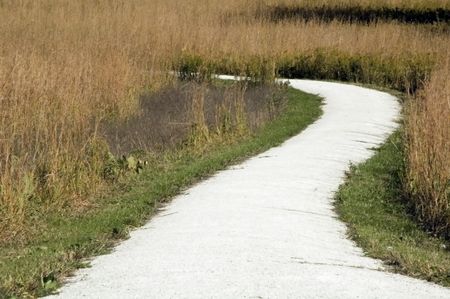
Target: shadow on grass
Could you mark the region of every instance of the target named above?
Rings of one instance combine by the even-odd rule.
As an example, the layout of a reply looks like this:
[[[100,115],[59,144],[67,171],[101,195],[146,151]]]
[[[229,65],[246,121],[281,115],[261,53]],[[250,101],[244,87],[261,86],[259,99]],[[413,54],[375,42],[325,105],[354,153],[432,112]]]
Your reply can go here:
[[[319,20],[325,22],[331,22],[336,20],[344,22],[359,23],[363,23],[368,24],[380,21],[396,21],[401,23],[416,24],[426,24],[447,23],[450,27],[450,10],[445,8],[427,9],[402,8],[390,7],[377,7],[371,8],[352,6],[345,7],[331,6],[311,7],[289,6],[268,6],[257,11],[257,17],[261,17],[266,18],[274,22],[280,22],[286,20],[305,20],[303,21]]]
[[[189,138],[193,124],[192,113],[192,100],[195,89],[199,88],[200,84],[192,81],[177,81],[157,92],[148,92],[140,97],[138,112],[126,119],[119,121],[107,121],[101,124],[100,129],[101,136],[105,138],[112,153],[117,156],[137,151],[162,151],[175,148]],[[285,92],[276,86],[259,84],[250,86],[243,89],[243,97],[246,120],[250,130],[254,131],[273,118],[273,114],[281,111],[282,107],[273,107],[273,102],[284,102]],[[236,89],[237,83],[231,83],[221,86],[211,83],[204,83],[202,91],[204,103],[203,111],[206,126],[211,130],[218,126],[218,108],[225,106],[229,111],[231,116],[235,115],[234,101],[237,96]]]

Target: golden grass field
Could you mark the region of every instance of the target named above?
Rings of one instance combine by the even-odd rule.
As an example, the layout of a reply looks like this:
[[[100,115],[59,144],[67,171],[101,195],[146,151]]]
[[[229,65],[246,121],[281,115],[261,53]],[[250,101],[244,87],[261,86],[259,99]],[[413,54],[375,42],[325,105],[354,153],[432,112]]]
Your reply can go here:
[[[95,0],[0,0],[0,244],[26,239],[27,226],[32,228],[36,210],[67,210],[85,205],[106,183],[102,175],[105,149],[101,146],[102,137],[97,130],[103,121],[127,119],[137,112],[139,94],[144,90],[158,90],[173,81],[166,73],[176,68],[189,57],[198,57],[200,66],[194,70],[201,70],[204,63],[222,69],[219,64],[232,64],[237,72],[250,75],[266,72],[275,77],[280,64],[301,55],[314,55],[318,49],[329,56],[327,61],[340,58],[337,68],[348,59],[363,60],[361,81],[383,85],[385,76],[392,78],[390,85],[411,92],[405,106],[405,135],[406,163],[405,192],[414,204],[420,219],[436,232],[449,235],[450,222],[449,193],[450,165],[450,32],[434,25],[408,24],[392,21],[367,24],[332,21],[289,19],[274,22],[268,18],[256,17],[254,12],[264,10],[269,5],[335,5],[369,7],[396,6],[418,9],[450,8],[450,1],[400,0],[331,1],[145,0]],[[339,79],[340,73],[350,73],[352,69],[338,70],[328,79]],[[407,87],[413,79],[419,82],[419,91]],[[329,72],[325,64],[321,77],[326,80]],[[372,69],[381,70],[376,75]]]

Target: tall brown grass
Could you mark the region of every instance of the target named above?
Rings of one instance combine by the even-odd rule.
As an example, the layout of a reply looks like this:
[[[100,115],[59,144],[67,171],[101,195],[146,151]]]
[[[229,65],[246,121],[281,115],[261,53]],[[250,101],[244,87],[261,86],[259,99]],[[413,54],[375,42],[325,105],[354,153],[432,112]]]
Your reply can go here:
[[[268,20],[252,18],[253,12],[265,1],[171,0],[98,1],[44,0],[2,0],[0,7],[0,241],[16,240],[39,219],[35,215],[37,210],[59,210],[84,204],[104,183],[100,172],[108,149],[103,146],[97,128],[103,120],[123,119],[135,114],[139,92],[145,89],[157,89],[169,82],[165,71],[171,70],[181,56],[194,53],[205,61],[232,61],[248,73],[276,72],[275,63],[280,60],[316,50],[333,51],[337,50],[350,56],[367,55],[377,57],[399,74],[403,71],[394,64],[396,60],[416,53],[438,59],[447,58],[450,36],[445,33],[432,33],[421,26],[390,23],[379,23],[368,26],[338,22],[324,23],[319,22],[285,21],[274,24]],[[431,98],[433,86],[448,86],[448,80],[440,83],[430,83],[423,93],[423,98]],[[416,166],[411,166],[410,179],[420,185],[427,180],[413,178],[422,176],[415,172]],[[436,1],[431,4],[448,6],[448,1]],[[406,1],[387,0],[391,6]],[[422,156],[428,151],[410,148]],[[445,119],[439,118],[441,128],[447,124]],[[444,79],[434,74],[434,82]],[[426,113],[418,105],[417,114]],[[438,105],[436,101],[429,100],[429,105]],[[434,176],[434,170],[423,175]],[[421,4],[431,2],[416,0]],[[427,176],[428,181],[435,179]]]
[[[406,130],[407,142],[407,188],[419,218],[432,232],[449,237],[450,235],[450,107],[450,67],[449,60],[443,62],[442,68],[434,73],[423,89],[414,100],[410,101],[407,106]]]

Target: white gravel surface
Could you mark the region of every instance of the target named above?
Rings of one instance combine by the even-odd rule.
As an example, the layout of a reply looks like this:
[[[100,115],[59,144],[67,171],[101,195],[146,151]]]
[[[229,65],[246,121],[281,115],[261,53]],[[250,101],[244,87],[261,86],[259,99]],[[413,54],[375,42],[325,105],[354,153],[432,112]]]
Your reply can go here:
[[[362,250],[346,237],[346,226],[336,218],[332,203],[333,195],[343,180],[350,163],[361,163],[373,154],[372,148],[380,145],[395,128],[400,108],[396,98],[388,94],[364,88],[343,84],[303,80],[290,80],[293,87],[324,97],[324,115],[300,134],[288,140],[284,144],[219,173],[176,197],[170,205],[143,227],[132,232],[130,238],[122,243],[110,254],[94,258],[91,268],[79,270],[74,278],[60,290],[59,298],[371,298],[450,298],[450,290],[430,283],[383,271],[381,262],[363,256]]]

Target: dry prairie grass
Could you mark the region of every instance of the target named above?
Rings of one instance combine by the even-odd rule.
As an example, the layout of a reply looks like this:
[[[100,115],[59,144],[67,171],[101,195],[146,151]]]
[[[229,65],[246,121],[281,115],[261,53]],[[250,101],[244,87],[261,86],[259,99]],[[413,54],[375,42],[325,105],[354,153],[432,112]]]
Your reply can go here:
[[[97,129],[104,120],[122,120],[133,116],[139,104],[139,93],[143,90],[157,90],[172,80],[165,75],[182,55],[194,54],[208,61],[228,60],[242,63],[243,71],[267,69],[275,75],[276,67],[266,67],[282,59],[318,49],[337,50],[348,55],[366,55],[379,57],[388,63],[418,54],[438,60],[447,58],[450,36],[445,33],[432,33],[422,26],[390,23],[379,23],[368,26],[338,22],[324,23],[319,22],[285,21],[274,24],[268,20],[249,18],[265,1],[204,1],[160,0],[110,1],[28,0],[14,1],[2,0],[0,4],[0,184],[0,241],[17,240],[36,219],[33,215],[36,209],[60,210],[82,204],[105,183],[101,174],[107,149],[102,144],[102,138]],[[448,1],[386,1],[387,5],[438,6],[448,7]],[[415,179],[415,165],[410,173],[411,180],[422,184],[428,180]],[[448,81],[439,76],[435,81],[448,88]],[[423,98],[431,97],[432,88],[425,88]],[[400,74],[403,70],[392,64],[393,73]],[[440,118],[440,126],[447,126],[446,119]],[[370,5],[375,2],[368,0],[360,3]],[[421,105],[417,111],[418,116],[423,114]],[[423,154],[427,151],[411,150]]]
[[[427,227],[432,232],[449,237],[450,233],[450,122],[450,67],[449,60],[443,62],[442,69],[435,72],[415,100],[411,101],[407,107],[406,131],[407,135],[407,188],[418,217]]]

